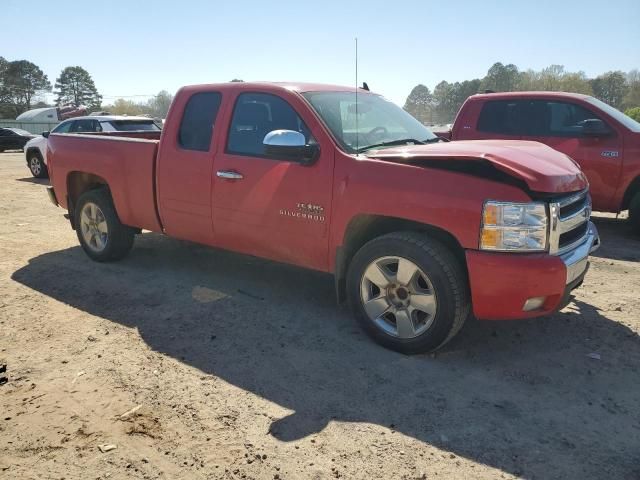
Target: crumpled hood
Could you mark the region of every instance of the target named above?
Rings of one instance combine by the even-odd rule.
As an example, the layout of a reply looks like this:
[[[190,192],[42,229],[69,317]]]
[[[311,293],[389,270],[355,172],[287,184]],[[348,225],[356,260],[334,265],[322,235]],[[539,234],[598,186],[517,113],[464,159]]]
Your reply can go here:
[[[514,177],[524,181],[532,191],[548,193],[558,193],[571,192],[585,189],[589,185],[586,177],[577,164],[566,155],[538,142],[502,140],[472,140],[468,141],[457,141],[423,145],[412,145],[368,151],[366,156],[373,158],[404,163],[420,160],[436,161],[473,160],[490,162],[494,167]]]

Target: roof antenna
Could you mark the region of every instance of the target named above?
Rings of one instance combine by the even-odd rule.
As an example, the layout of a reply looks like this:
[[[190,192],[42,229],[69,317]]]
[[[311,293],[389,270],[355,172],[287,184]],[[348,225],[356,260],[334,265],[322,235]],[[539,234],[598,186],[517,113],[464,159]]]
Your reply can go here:
[[[358,154],[359,146],[359,140],[358,117],[358,39],[359,38],[355,37],[355,95],[356,101],[355,108],[355,112],[356,120],[355,118],[356,134],[356,154]]]

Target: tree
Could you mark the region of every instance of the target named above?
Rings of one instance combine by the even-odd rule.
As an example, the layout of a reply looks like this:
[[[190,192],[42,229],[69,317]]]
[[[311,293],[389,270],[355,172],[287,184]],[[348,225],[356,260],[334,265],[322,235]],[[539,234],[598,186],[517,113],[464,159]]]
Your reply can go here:
[[[629,72],[626,76],[627,92],[624,98],[624,106],[629,108],[634,107],[640,106],[640,71],[636,69]]]
[[[624,113],[638,122],[640,122],[640,107],[635,107],[627,110]]]
[[[56,105],[60,105],[71,104],[75,106],[80,106],[84,105],[94,110],[100,109],[101,102],[102,98],[96,88],[93,80],[88,72],[80,66],[75,66],[71,67],[67,67],[61,72],[60,76],[56,81],[55,87],[57,96],[56,101]]]
[[[560,80],[560,91],[579,93],[589,95],[593,94],[591,83],[584,72],[581,71],[573,73],[565,73]]]
[[[513,64],[504,65],[497,61],[495,64],[491,66],[482,82],[482,88],[499,92],[506,91],[514,91],[518,85],[519,77],[519,69]]]
[[[232,82],[245,82],[241,79],[235,78],[230,81]]]
[[[619,71],[615,71],[611,72],[608,72],[597,77],[590,82],[595,96],[599,99],[618,109],[622,108],[623,101],[628,90],[624,73]]]
[[[16,116],[25,111],[31,109],[32,101],[34,97],[52,89],[47,77],[38,66],[29,61],[23,60],[8,62],[3,58],[0,61],[0,100],[7,109],[10,115]]]
[[[119,98],[114,101],[113,105],[111,105],[106,107],[107,111],[115,115],[138,115],[147,114],[148,110],[146,106],[140,104],[130,100]]]
[[[173,100],[173,95],[165,90],[161,90],[156,96],[152,98],[148,101],[147,106],[151,115],[156,118],[166,118],[169,108]]]
[[[433,120],[433,96],[430,91],[429,88],[421,84],[419,84],[413,88],[406,101],[404,107],[404,109],[424,124],[429,123]]]

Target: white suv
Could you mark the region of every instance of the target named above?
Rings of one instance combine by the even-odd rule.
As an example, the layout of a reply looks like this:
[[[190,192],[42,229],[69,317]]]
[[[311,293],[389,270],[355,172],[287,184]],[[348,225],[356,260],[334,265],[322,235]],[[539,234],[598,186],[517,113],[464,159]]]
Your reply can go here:
[[[47,159],[47,139],[50,133],[75,133],[121,131],[159,131],[160,127],[151,119],[146,117],[120,116],[107,115],[109,116],[91,116],[77,117],[63,121],[50,132],[45,132],[25,144],[24,149],[27,165],[33,176],[37,178],[48,178]]]

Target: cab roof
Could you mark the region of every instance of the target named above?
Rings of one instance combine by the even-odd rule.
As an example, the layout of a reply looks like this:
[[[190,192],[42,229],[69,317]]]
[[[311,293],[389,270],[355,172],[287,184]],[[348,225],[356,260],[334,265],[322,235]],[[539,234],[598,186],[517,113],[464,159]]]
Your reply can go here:
[[[473,98],[484,99],[498,99],[502,98],[506,99],[527,98],[543,98],[572,99],[579,99],[583,100],[590,97],[590,95],[576,93],[553,91],[516,91],[514,92],[506,92],[484,93],[476,94],[472,96]]]
[[[281,90],[294,91],[299,93],[312,92],[329,91],[334,92],[371,93],[366,90],[352,86],[343,86],[327,84],[299,82],[273,82],[260,81],[256,82],[232,82],[192,85],[186,86],[180,90],[194,91],[207,89],[208,90],[234,90],[236,89],[249,90],[258,88],[263,89]]]

